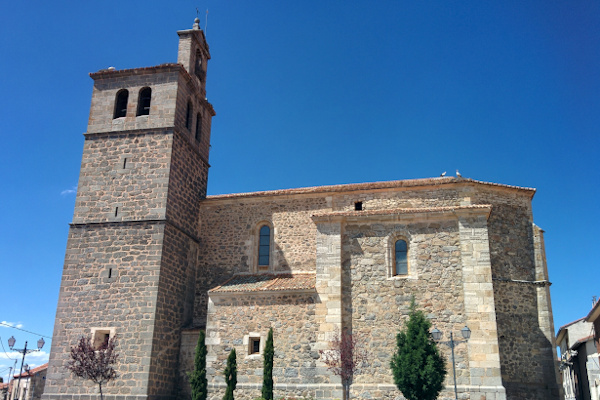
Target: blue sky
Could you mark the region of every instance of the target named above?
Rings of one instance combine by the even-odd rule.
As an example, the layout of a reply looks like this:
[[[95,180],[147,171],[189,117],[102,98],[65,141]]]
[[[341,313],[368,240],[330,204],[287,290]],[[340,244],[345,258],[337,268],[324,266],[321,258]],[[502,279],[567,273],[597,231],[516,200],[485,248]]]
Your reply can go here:
[[[546,231],[546,247],[556,328],[588,313],[593,295],[599,295],[596,228],[599,220],[600,168],[600,3],[592,0],[467,2],[449,1],[291,1],[107,1],[101,3],[54,1],[6,2],[0,15],[0,163],[3,185],[0,249],[3,281],[0,321],[51,337],[69,224],[71,220],[92,88],[88,73],[111,66],[120,69],[176,62],[177,30],[190,28],[198,8],[205,28],[205,9],[209,8],[207,35],[212,55],[207,76],[207,95],[217,112],[213,122],[209,194],[215,194],[332,184],[430,177],[459,169],[464,177],[539,189],[533,201],[535,222]],[[27,340],[34,344],[40,336],[0,325],[0,341],[8,351],[7,339],[14,334],[19,348]],[[5,377],[15,355],[0,348],[0,375]],[[32,366],[43,362],[46,352],[26,358]]]

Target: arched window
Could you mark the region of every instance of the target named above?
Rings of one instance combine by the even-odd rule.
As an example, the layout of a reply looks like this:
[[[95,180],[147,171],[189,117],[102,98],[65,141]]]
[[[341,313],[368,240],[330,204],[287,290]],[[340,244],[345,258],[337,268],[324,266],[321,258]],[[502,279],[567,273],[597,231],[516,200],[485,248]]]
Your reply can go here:
[[[193,114],[193,109],[191,101],[188,101],[187,107],[186,118],[186,128],[191,131]]]
[[[259,231],[259,238],[258,261],[259,270],[261,266],[263,267],[270,265],[270,250],[271,230],[268,225],[263,225]]]
[[[122,89],[117,93],[115,103],[114,115],[113,119],[124,117],[126,116],[127,112],[128,94],[128,90]]]
[[[202,81],[204,78],[204,73],[202,64],[203,62],[201,51],[198,48],[196,51],[196,55],[194,68],[194,72],[198,78]]]
[[[199,113],[197,114],[196,123],[196,130],[195,135],[196,141],[200,142],[201,138],[202,125],[202,121],[201,114]]]
[[[151,97],[151,88],[145,87],[140,90],[138,100],[137,116],[145,115],[149,115],[150,111]]]
[[[400,239],[395,242],[394,249],[394,275],[407,275],[408,273],[407,241]]]

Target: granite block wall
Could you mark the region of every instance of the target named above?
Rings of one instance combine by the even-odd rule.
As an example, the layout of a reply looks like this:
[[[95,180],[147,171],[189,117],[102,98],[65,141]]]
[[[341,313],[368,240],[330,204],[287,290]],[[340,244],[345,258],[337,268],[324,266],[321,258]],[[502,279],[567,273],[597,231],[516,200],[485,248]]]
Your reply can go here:
[[[273,378],[278,383],[276,396],[286,395],[288,391],[281,388],[290,386],[289,394],[308,396],[315,396],[311,386],[329,382],[329,374],[323,366],[319,365],[319,352],[315,347],[317,332],[319,327],[316,321],[317,296],[313,294],[296,294],[290,293],[262,295],[250,295],[244,293],[240,295],[220,296],[211,296],[212,301],[209,307],[209,326],[207,326],[207,341],[208,353],[207,374],[209,375],[210,399],[217,399],[222,397],[225,385],[223,374],[228,354],[234,346],[237,354],[238,384],[235,398],[246,399],[253,399],[260,396],[263,374],[263,359],[262,354],[249,354],[249,337],[261,337],[261,353],[269,330],[273,327],[275,348]]]
[[[164,225],[144,222],[131,222],[117,225],[110,223],[74,226],[70,229],[50,357],[50,365],[44,397],[50,399],[71,399],[77,396],[97,392],[97,386],[81,379],[74,379],[65,368],[69,355],[70,347],[75,345],[81,336],[89,336],[92,328],[113,328],[118,341],[119,362],[117,368],[119,379],[104,389],[107,395],[117,396],[146,395],[146,384],[150,370],[156,310],[154,306],[158,290]]]
[[[166,64],[162,66],[147,68],[142,68],[133,70],[111,71],[105,70],[90,74],[95,79],[87,131],[89,133],[112,132],[146,129],[156,129],[173,127],[175,117],[178,83],[181,73],[181,67],[175,64]],[[140,90],[145,87],[150,87],[152,91],[149,115],[136,116]],[[117,94],[122,89],[129,90],[126,117],[114,118],[115,102]]]
[[[73,223],[102,222],[110,222],[165,219],[172,140],[172,131],[160,130],[132,133],[110,134],[98,134],[88,135],[84,144],[84,155],[81,166]]]

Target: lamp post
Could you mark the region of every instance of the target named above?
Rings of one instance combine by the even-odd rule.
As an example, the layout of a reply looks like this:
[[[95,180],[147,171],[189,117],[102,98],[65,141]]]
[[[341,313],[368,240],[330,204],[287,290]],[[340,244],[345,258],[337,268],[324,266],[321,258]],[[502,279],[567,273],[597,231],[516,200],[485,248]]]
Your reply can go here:
[[[455,360],[454,348],[458,343],[465,342],[469,340],[471,334],[471,330],[466,326],[461,330],[461,334],[464,340],[458,339],[454,340],[452,330],[449,335],[451,340],[447,341],[440,341],[443,335],[441,331],[436,328],[433,329],[431,333],[435,341],[449,346],[451,349],[453,370],[454,384],[455,400],[458,400],[457,391],[456,375]]]
[[[11,350],[23,354],[22,359],[20,371],[18,380],[16,392],[17,397],[19,394],[20,382],[24,364],[25,355],[35,351],[39,351],[44,346],[45,342],[43,338],[41,338],[37,341],[37,345],[38,349],[27,349],[27,340],[25,343],[24,349],[15,349],[14,347],[16,340],[13,335],[8,341],[9,346]],[[12,400],[17,400],[19,399],[14,399],[14,395]]]

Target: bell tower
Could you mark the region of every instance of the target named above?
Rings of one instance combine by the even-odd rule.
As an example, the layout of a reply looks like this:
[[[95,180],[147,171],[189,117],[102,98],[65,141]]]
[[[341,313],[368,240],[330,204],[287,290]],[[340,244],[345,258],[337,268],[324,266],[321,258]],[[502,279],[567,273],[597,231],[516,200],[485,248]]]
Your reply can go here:
[[[192,322],[199,239],[199,203],[206,195],[211,126],[214,109],[206,99],[206,77],[209,48],[197,18],[191,30],[179,31],[178,63],[123,70],[111,68],[90,74],[94,82],[89,120],[85,139],[74,215],[70,228],[57,310],[44,399],[100,398],[97,386],[70,375],[65,368],[69,358],[69,352],[81,336],[89,336],[96,344],[108,336],[116,336],[119,356],[117,368],[118,380],[102,388],[104,394],[115,400],[138,399],[174,399],[177,395],[179,343],[182,329]]]

